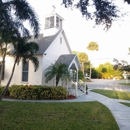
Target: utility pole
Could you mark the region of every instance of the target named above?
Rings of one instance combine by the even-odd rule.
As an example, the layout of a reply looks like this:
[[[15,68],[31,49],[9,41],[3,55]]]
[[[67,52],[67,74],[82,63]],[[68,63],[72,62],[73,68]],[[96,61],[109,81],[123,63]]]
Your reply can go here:
[[[90,73],[89,78],[91,81],[91,72],[92,68],[91,63],[90,61]]]

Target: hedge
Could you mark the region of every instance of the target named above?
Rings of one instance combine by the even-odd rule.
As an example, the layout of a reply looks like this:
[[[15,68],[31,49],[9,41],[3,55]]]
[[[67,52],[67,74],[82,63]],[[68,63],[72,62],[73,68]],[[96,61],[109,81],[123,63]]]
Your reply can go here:
[[[2,93],[5,87],[4,86],[0,86],[0,95]],[[8,89],[5,95],[5,96],[9,96],[9,92]]]
[[[12,86],[8,88],[10,97],[16,98],[19,99],[31,99],[36,100],[51,99],[66,99],[68,94],[66,89],[61,86],[55,87],[49,86],[51,87],[45,86],[35,85],[31,86],[33,85],[12,85]]]

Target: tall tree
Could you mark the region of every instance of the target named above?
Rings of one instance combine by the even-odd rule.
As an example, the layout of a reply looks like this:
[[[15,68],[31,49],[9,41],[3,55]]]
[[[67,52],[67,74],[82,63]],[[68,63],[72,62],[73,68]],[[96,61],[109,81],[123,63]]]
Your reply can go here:
[[[6,55],[9,54],[8,47],[9,43],[10,45],[12,41],[13,43],[13,39],[17,38],[15,37],[20,37],[20,34],[18,29],[16,28],[18,28],[17,23],[14,22],[13,24],[10,23],[9,25],[3,26],[2,30],[0,30],[1,31],[0,34],[0,57],[2,57],[1,65],[0,78],[0,86],[1,84],[1,80],[4,73],[4,69],[5,59]],[[28,34],[28,31],[27,30],[25,34],[29,35]],[[27,29],[23,27],[23,31]]]
[[[115,70],[112,64],[108,62],[107,62],[103,64],[100,64],[96,69],[102,76],[102,78],[112,78],[117,76],[121,76],[122,74],[122,72],[121,71],[117,69],[118,70]]]
[[[81,52],[73,51],[74,52],[72,53],[77,55],[81,65],[81,68],[84,76],[84,65],[87,61],[88,63],[88,56],[85,52]]]
[[[2,74],[4,67],[4,63],[7,52],[7,45],[13,42],[13,41],[12,37],[16,36],[20,37],[19,36],[23,37],[28,36],[30,35],[29,30],[24,27],[24,22],[27,21],[28,21],[31,28],[35,37],[37,37],[39,33],[40,28],[39,27],[38,17],[37,16],[33,9],[28,3],[26,0],[10,0],[4,1],[6,0],[0,0],[0,42],[2,61],[0,76],[0,85],[1,83]]]
[[[68,66],[66,64],[58,63],[57,64],[53,64],[49,66],[46,70],[45,76],[46,78],[45,82],[46,81],[47,82],[53,79],[54,78],[56,78],[56,86],[57,86],[61,78],[61,80],[70,80],[70,74],[68,70]]]
[[[95,42],[90,42],[87,47],[88,50],[92,51],[96,50],[97,52],[99,49],[98,44]],[[90,74],[89,78],[91,79],[91,70],[92,66],[91,65],[91,61],[90,63]]]
[[[84,17],[86,17],[87,21],[88,19],[92,20],[92,19],[94,20],[96,25],[104,25],[104,29],[108,30],[112,25],[112,23],[120,17],[124,16],[125,12],[122,12],[120,11],[122,7],[118,7],[121,5],[117,5],[116,1],[112,0],[111,1],[109,0],[62,0],[62,4],[66,7],[64,8],[74,8],[79,9],[79,10]],[[130,4],[130,0],[121,0],[128,3],[129,4]]]
[[[3,30],[3,28],[10,26],[19,26],[19,29],[22,30],[24,28],[23,23],[26,21],[28,21],[30,26],[32,30],[34,35],[37,36],[38,36],[39,32],[39,24],[37,15],[34,11],[34,10],[29,4],[26,0],[0,0],[0,33],[4,33]],[[24,31],[26,30],[22,31],[23,36],[25,32]]]
[[[95,42],[90,42],[87,47],[88,50],[94,51],[94,50],[98,51],[99,48],[97,43]]]
[[[33,65],[34,65],[35,71],[37,70],[39,66],[39,62],[37,57],[34,56],[34,55],[39,48],[38,44],[37,44],[33,42],[27,42],[28,39],[26,38],[18,38],[16,42],[13,43],[14,47],[14,51],[12,55],[13,55],[14,59],[14,63],[10,77],[7,84],[5,88],[1,94],[0,97],[0,101],[2,101],[2,99],[4,96],[9,86],[13,76],[15,69],[16,64],[20,64],[19,63],[22,58],[24,65],[25,65],[27,61],[30,61],[28,60],[32,61]]]
[[[117,70],[119,69],[121,71],[130,71],[130,66],[127,61],[123,60],[121,60],[119,61],[118,59],[114,58],[113,61],[115,62],[114,69]]]
[[[84,52],[80,52],[78,55],[79,60],[81,64],[83,74],[84,76],[84,65],[87,61],[88,63],[88,55]]]

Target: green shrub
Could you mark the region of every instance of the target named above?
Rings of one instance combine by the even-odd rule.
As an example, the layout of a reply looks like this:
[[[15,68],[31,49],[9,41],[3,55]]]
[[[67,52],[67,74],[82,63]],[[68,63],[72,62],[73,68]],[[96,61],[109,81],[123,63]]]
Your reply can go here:
[[[63,99],[67,98],[67,93],[66,89],[60,86],[56,87],[51,87],[51,94],[50,92],[51,96],[50,94],[51,99]]]
[[[50,87],[46,86],[34,85],[35,86],[28,85],[30,86],[26,85],[27,86],[21,85],[12,85],[9,89],[10,96],[18,99],[32,99],[34,100],[38,99],[38,100],[42,99],[40,100],[45,99],[63,99],[67,98],[67,93],[66,89],[60,86],[58,87]]]
[[[6,86],[0,86],[0,95],[2,93],[5,87]],[[9,91],[7,89],[5,96],[9,96]]]
[[[0,95],[2,93],[3,89],[2,85],[1,87],[0,85]]]

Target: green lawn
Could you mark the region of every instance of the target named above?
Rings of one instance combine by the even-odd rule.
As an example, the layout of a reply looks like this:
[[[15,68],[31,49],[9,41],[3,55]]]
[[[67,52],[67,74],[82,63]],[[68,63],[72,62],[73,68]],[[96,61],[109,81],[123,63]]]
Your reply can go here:
[[[42,103],[12,102],[8,102],[2,101],[4,102],[0,102],[0,129],[3,130],[119,130],[118,126],[117,125],[113,116],[107,107],[98,102],[88,102],[68,103]]]
[[[120,91],[108,90],[96,89],[94,89],[90,91],[95,92],[101,94],[110,98],[118,99],[129,100],[130,100],[130,92],[124,92]]]
[[[120,102],[120,103],[129,107],[130,107],[130,103],[122,102]]]
[[[118,84],[130,87],[130,83],[120,83]]]

